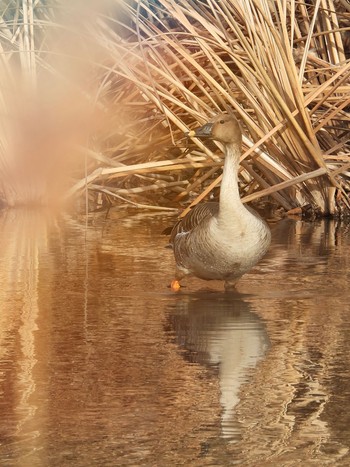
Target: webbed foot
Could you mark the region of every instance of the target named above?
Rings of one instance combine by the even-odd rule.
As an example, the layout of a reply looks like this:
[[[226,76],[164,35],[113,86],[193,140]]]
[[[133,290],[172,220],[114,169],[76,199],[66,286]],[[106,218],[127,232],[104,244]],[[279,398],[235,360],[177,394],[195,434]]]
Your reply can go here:
[[[178,280],[176,279],[172,280],[172,281],[170,285],[171,290],[175,292],[178,292],[180,290],[181,286]]]

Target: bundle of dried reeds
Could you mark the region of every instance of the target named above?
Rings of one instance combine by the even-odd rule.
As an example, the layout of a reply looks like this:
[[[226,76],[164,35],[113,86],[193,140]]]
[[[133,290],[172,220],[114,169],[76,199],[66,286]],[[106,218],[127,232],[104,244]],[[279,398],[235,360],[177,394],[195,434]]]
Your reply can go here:
[[[89,142],[81,148],[86,160],[76,167],[66,196],[70,197],[87,191],[92,204],[108,202],[129,203],[138,205],[178,207],[180,203],[196,203],[211,193],[220,183],[218,149],[198,141],[187,143],[182,133],[202,122],[221,110],[233,110],[241,121],[245,137],[240,176],[242,194],[246,202],[268,196],[286,210],[308,206],[321,215],[346,213],[350,207],[349,195],[350,156],[349,131],[350,86],[349,38],[350,7],[343,0],[315,0],[306,3],[280,0],[232,0],[194,2],[190,0],[119,0],[106,3],[104,11],[88,21],[83,33],[98,51],[93,58],[92,86],[84,92],[97,110],[99,124]]]

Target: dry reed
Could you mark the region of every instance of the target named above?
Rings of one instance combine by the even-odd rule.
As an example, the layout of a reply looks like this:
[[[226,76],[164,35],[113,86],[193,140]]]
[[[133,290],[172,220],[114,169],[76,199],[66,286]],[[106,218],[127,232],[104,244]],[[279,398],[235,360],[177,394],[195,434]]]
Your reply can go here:
[[[321,215],[347,213],[349,208],[349,119],[350,97],[349,27],[350,9],[345,2],[334,0],[316,0],[306,3],[278,0],[226,0],[221,2],[180,0],[135,1],[119,0],[106,2],[104,10],[83,19],[80,34],[95,50],[94,54],[85,58],[91,65],[90,84],[80,92],[93,107],[94,125],[90,131],[89,144],[80,144],[80,152],[84,157],[77,163],[65,191],[66,199],[86,194],[91,207],[112,203],[155,206],[187,206],[207,197],[220,182],[220,176],[216,169],[221,164],[220,149],[213,145],[206,146],[200,141],[186,141],[183,132],[203,122],[209,117],[222,110],[233,110],[241,121],[244,134],[244,144],[240,174],[240,188],[245,201],[267,197],[286,210],[308,206]],[[42,55],[31,38],[37,12],[26,15],[28,27],[23,26],[21,30],[26,66],[34,76]],[[6,22],[2,33],[8,35],[8,42],[14,38],[13,31]]]

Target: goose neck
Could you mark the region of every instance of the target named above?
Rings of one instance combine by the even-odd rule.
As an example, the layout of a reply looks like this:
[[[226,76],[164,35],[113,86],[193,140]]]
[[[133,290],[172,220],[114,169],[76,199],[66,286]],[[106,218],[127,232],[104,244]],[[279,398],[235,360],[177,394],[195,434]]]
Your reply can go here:
[[[226,213],[233,211],[241,210],[241,208],[245,209],[239,195],[238,180],[238,176],[239,158],[241,154],[241,149],[240,145],[233,145],[225,145],[225,159],[220,194],[220,214],[224,215]]]

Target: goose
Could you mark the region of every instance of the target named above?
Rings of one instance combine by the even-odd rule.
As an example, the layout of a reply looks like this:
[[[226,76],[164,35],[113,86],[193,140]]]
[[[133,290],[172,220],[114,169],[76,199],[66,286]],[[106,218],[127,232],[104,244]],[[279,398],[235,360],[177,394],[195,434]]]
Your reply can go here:
[[[187,276],[193,276],[205,280],[222,280],[226,290],[234,289],[238,280],[247,272],[264,256],[268,249],[271,241],[271,232],[266,222],[251,208],[243,204],[240,198],[238,184],[238,169],[242,143],[242,135],[239,123],[233,114],[223,113],[216,116],[201,127],[186,134],[190,137],[208,138],[222,143],[225,157],[220,192],[219,202],[210,202],[198,204],[174,225],[171,231],[169,245],[173,250],[176,266],[175,277],[170,286],[173,291],[177,291],[181,289],[180,280]]]

